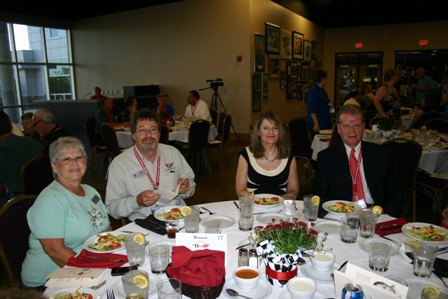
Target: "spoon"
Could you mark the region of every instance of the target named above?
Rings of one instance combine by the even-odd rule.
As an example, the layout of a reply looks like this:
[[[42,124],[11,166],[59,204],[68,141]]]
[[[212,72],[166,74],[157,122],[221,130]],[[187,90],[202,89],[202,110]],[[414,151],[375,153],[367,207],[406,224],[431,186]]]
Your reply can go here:
[[[236,290],[228,288],[227,290],[226,288],[226,291],[230,296],[239,297],[237,296],[248,299],[252,299],[251,297],[243,296],[245,295],[240,295]]]

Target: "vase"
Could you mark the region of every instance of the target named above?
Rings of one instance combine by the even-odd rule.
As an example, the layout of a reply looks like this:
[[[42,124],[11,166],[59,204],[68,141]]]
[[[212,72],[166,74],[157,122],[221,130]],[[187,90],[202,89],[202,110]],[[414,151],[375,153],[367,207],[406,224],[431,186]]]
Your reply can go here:
[[[266,269],[265,270],[266,279],[274,286],[278,287],[282,287],[287,284],[289,280],[297,275],[298,269],[298,264],[291,264],[287,265],[280,263],[272,263],[265,260]]]

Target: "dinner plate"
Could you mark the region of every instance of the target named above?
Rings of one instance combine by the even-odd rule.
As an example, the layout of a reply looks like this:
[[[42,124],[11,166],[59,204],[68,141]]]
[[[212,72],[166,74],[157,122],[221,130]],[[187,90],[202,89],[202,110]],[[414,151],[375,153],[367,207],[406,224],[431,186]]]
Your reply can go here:
[[[69,288],[58,291],[55,295],[51,296],[51,298],[58,299],[62,299],[64,295],[68,294],[72,294],[76,291],[78,291],[82,293],[91,294],[93,298],[99,298],[101,295],[96,291],[90,288],[86,288],[80,287],[82,288],[74,287],[73,288]]]
[[[289,293],[287,289],[283,291],[279,294],[278,299],[292,299],[292,298]],[[325,296],[317,290],[312,299],[321,299],[325,298]],[[286,288],[286,286],[284,287]]]
[[[418,240],[424,240],[421,236],[413,234],[412,231],[413,233],[412,227],[416,226],[419,227],[428,226],[432,225],[434,229],[438,230],[439,231],[443,234],[445,234],[444,239],[439,241],[429,241],[427,242],[438,243],[444,243],[448,242],[448,230],[439,226],[432,224],[426,223],[414,222],[412,223],[408,223],[402,226],[402,232],[407,236],[413,239]]]
[[[155,211],[154,216],[157,219],[161,221],[168,221],[163,217],[164,213],[169,212],[171,209],[176,208],[180,209],[183,207],[181,206],[164,206],[166,207],[162,207]],[[182,220],[183,222],[183,215],[182,218],[176,220],[180,221]],[[177,221],[175,220],[168,220],[171,221]]]
[[[433,286],[438,288],[441,292],[440,299],[447,299],[448,297],[448,290],[444,289],[444,287],[440,285],[435,285],[427,280],[428,279],[418,278],[409,278],[411,279],[406,279],[406,283],[407,281],[409,287],[407,295],[407,299],[420,299],[422,290],[427,286]]]
[[[276,207],[282,204],[283,200],[281,196],[273,194],[255,194],[254,197],[257,198],[263,198],[261,197],[270,198],[275,197],[279,199],[279,202],[274,204],[257,204],[255,201],[255,207],[265,208],[269,208]]]
[[[251,289],[241,289],[236,283],[233,277],[231,278],[225,282],[222,293],[226,298],[230,298],[234,299],[235,297],[230,296],[225,290],[229,288],[232,289],[236,290],[239,294],[255,299],[260,298],[269,298],[272,292],[273,288],[271,284],[262,278],[261,277],[258,284],[255,288]]]
[[[124,239],[121,243],[121,246],[115,249],[107,250],[108,251],[97,250],[93,248],[91,248],[88,246],[97,243],[99,236],[110,234],[115,236],[122,235],[126,235],[122,232],[118,231],[116,232],[105,232],[89,237],[84,243],[84,248],[89,251],[91,252],[100,253],[109,253],[121,250],[122,249],[125,247],[124,243]]]
[[[375,236],[371,238],[364,238],[360,237],[358,238],[359,242],[358,243],[360,248],[367,252],[369,252],[370,247],[370,243],[373,241],[382,241],[390,244],[391,246],[391,255],[395,255],[400,253],[399,252],[400,245],[396,243],[385,239],[380,237]]]
[[[148,296],[149,297],[156,293],[157,291],[157,284],[161,279],[161,278],[147,271],[145,272],[148,272],[149,283]],[[117,294],[122,298],[126,298],[126,297],[122,283],[118,283],[115,285],[114,292]]]
[[[275,222],[276,223],[280,223],[281,220],[285,220],[284,221],[288,220],[288,218],[287,216],[276,213],[267,213],[265,214],[257,215],[256,220],[264,224],[268,224],[273,222],[274,220]]]
[[[329,283],[334,283],[333,277],[331,275],[336,268],[337,268],[336,264],[333,265],[333,269],[327,272],[319,272],[315,270],[312,266],[311,262],[310,262],[303,265],[305,266],[300,267],[300,270],[304,276],[312,279],[316,281],[317,282],[326,284]]]
[[[329,234],[339,234],[341,229],[341,225],[339,221],[335,220],[332,220],[318,219],[316,223],[313,228],[317,231],[320,232],[325,232]]]
[[[330,210],[329,207],[336,204],[336,203],[341,202],[347,205],[350,205],[354,207],[354,211],[360,210],[362,208],[359,205],[350,201],[336,200],[331,200],[333,201],[328,201],[323,203],[322,206],[323,209],[330,213],[339,214],[348,214],[343,212],[338,212]]]
[[[204,220],[199,223],[203,226],[207,219],[216,219],[220,221],[220,227],[223,228],[229,227],[235,224],[235,220],[233,217],[221,215],[212,215],[202,219]]]

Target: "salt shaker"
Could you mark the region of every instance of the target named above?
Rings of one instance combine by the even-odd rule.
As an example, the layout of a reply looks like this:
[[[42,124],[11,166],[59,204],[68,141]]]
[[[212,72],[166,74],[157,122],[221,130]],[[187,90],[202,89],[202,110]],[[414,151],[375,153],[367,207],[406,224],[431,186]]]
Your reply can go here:
[[[253,268],[258,269],[258,256],[256,250],[257,249],[250,249],[249,252],[249,258],[248,265]]]
[[[238,267],[244,266],[248,266],[249,265],[248,261],[248,250],[245,248],[240,248],[238,252]]]

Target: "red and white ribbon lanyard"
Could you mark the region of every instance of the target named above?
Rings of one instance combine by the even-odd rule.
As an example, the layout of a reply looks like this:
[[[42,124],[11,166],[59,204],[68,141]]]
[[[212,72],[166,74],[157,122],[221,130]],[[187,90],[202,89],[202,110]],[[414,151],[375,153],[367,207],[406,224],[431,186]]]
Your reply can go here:
[[[361,148],[357,159],[357,166],[356,171],[354,176],[350,168],[351,179],[352,177],[352,183],[356,184],[357,180],[356,179],[359,174],[360,176],[360,168],[362,160],[362,150]],[[365,199],[360,199],[356,198],[356,203],[358,203],[362,208],[366,208],[367,207],[367,203]],[[362,177],[361,179],[361,185],[362,183]]]
[[[134,153],[137,159],[142,167],[145,171],[153,187],[153,190],[158,190],[159,186],[160,176],[160,165],[161,157],[159,156],[157,160],[157,168],[156,175],[156,179],[155,183],[149,171],[145,165],[142,159],[134,147]]]
[[[194,106],[191,107],[191,116],[194,116],[194,112],[195,112],[198,102],[199,101],[197,101]]]

